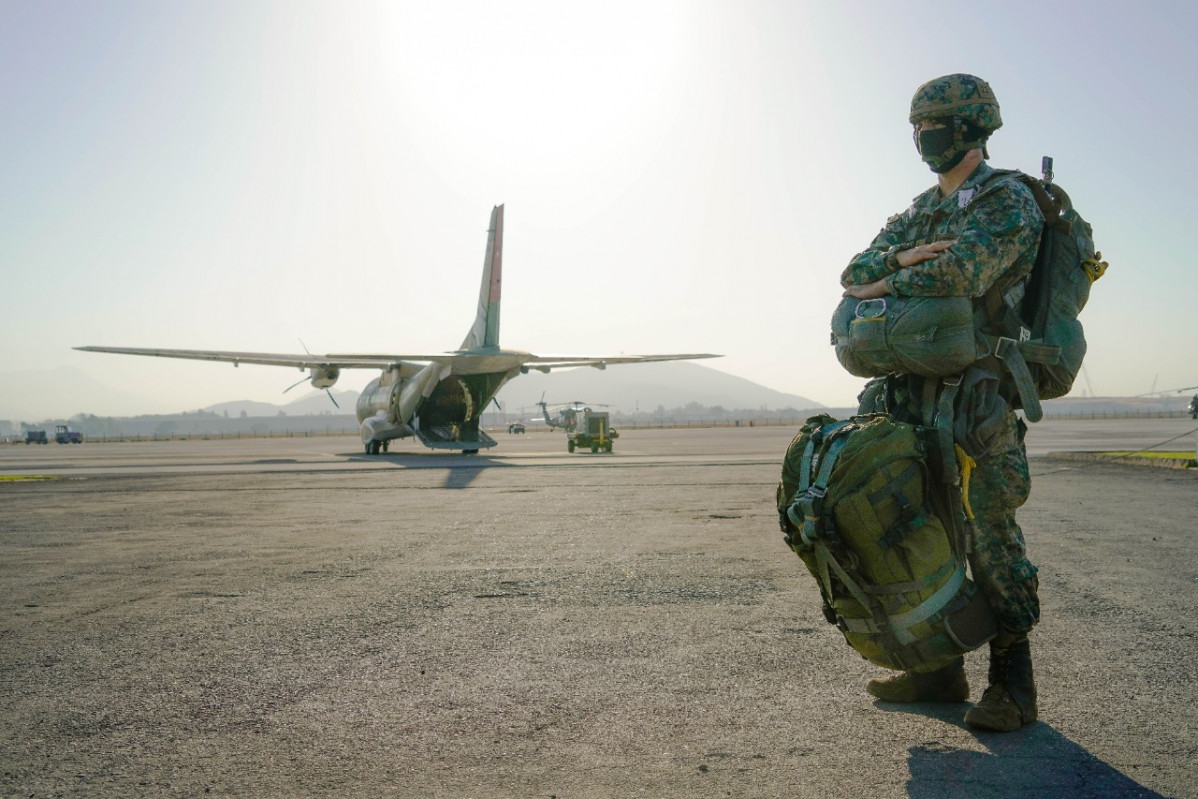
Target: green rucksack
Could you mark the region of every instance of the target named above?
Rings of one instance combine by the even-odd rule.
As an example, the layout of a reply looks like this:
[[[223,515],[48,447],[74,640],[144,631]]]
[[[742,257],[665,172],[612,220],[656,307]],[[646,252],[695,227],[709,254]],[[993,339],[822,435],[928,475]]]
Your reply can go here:
[[[995,621],[983,596],[966,574],[964,559],[954,533],[954,505],[937,494],[936,465],[927,455],[934,445],[934,432],[899,422],[879,413],[838,421],[825,414],[809,418],[786,450],[776,502],[786,543],[802,560],[820,587],[826,618],[840,629],[850,646],[869,661],[885,668],[930,672],[991,639],[996,632]]]

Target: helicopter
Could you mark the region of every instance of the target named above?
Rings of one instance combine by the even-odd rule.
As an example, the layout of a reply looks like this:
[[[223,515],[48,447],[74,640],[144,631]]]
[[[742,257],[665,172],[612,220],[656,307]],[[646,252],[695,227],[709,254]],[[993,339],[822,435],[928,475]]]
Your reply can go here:
[[[564,403],[546,403],[543,393],[541,400],[535,403],[541,409],[544,422],[552,429],[563,429],[568,433],[572,432],[577,428],[579,412],[587,413],[594,407],[608,407],[608,405],[597,403],[588,403],[581,401],[575,401]],[[556,411],[556,418],[550,415],[550,406]]]
[[[568,452],[573,453],[577,449],[589,449],[593,453],[602,452],[611,453],[614,439],[618,438],[619,434],[610,424],[608,411],[594,411],[591,407],[609,407],[603,404],[578,401],[556,404],[557,418],[551,416],[549,410],[550,404],[545,401],[542,394],[542,399],[536,404],[541,408],[545,423],[552,429],[562,429],[566,432]]]

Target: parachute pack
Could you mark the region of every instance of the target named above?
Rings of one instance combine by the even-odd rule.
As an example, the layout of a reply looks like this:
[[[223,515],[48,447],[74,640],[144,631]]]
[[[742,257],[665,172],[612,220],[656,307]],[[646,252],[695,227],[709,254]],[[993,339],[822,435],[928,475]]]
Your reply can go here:
[[[935,458],[928,458],[936,433],[877,414],[839,421],[825,414],[809,418],[786,451],[776,501],[785,540],[819,584],[826,618],[840,629],[850,646],[869,661],[884,668],[930,672],[995,636],[995,621],[983,596],[966,574],[965,557],[952,525],[958,514],[950,493],[939,491]]]
[[[1052,158],[1044,157],[1042,180],[1018,171],[997,170],[996,180],[1017,179],[1031,190],[1046,221],[1035,265],[1027,280],[996,284],[982,299],[979,329],[989,351],[1003,360],[1016,385],[1025,416],[1033,423],[1043,417],[1039,401],[1067,395],[1081,367],[1087,347],[1079,315],[1088,300],[1092,284],[1104,274],[1108,266],[1095,247],[1091,226],[1077,213],[1067,192],[1053,184]]]

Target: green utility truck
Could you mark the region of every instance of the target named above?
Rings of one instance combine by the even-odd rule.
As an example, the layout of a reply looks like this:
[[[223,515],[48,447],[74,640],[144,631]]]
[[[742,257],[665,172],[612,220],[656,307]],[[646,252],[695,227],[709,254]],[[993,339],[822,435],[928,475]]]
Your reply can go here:
[[[589,408],[585,408],[577,415],[575,428],[567,433],[567,450],[572,453],[578,448],[588,449],[593,453],[597,453],[601,450],[607,453],[612,452],[613,440],[618,437],[618,432],[609,426],[609,412],[595,412]]]

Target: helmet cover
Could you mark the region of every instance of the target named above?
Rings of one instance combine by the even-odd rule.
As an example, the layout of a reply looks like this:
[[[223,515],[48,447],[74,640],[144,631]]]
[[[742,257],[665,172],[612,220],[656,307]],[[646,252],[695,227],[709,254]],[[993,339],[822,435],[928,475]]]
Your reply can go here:
[[[955,167],[969,150],[984,146],[990,134],[1002,125],[999,104],[988,83],[972,75],[958,73],[940,77],[927,82],[919,87],[912,98],[909,119],[913,125],[924,120],[933,119],[942,123],[943,129],[915,131],[915,144],[922,158],[935,173],[943,173]]]
[[[913,124],[922,119],[935,118],[959,118],[990,134],[1002,126],[1000,107],[992,89],[986,81],[972,75],[957,73],[936,78],[921,85],[916,91],[911,101],[909,121]]]

